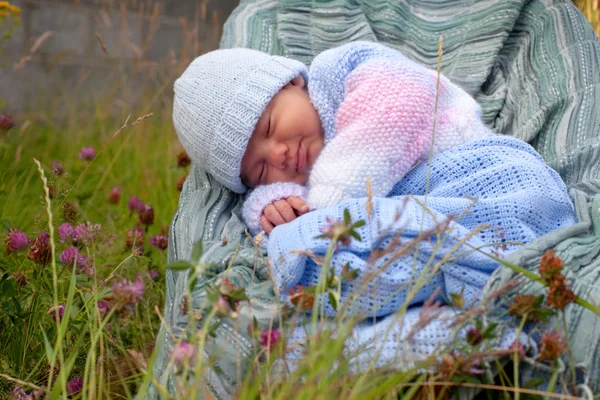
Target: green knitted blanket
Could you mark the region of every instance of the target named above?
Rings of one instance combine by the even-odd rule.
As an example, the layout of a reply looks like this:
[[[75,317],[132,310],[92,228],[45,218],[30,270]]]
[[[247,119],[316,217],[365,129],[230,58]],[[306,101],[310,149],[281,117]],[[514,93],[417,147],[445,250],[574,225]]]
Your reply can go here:
[[[509,261],[535,272],[542,252],[553,247],[566,262],[566,273],[578,295],[600,304],[600,45],[592,28],[570,1],[458,0],[415,2],[392,0],[243,0],[225,24],[221,48],[247,47],[295,58],[309,64],[315,55],[328,48],[357,39],[380,41],[396,48],[423,64],[433,67],[437,66],[438,38],[443,37],[442,72],[474,96],[483,108],[485,122],[497,132],[517,137],[532,144],[551,167],[558,171],[569,188],[578,212],[580,223],[544,236],[512,254]],[[172,221],[169,248],[169,260],[190,259],[194,242],[201,239],[205,245],[203,261],[212,262],[236,284],[246,287],[252,300],[242,311],[236,327],[225,318],[206,350],[212,354],[219,354],[216,371],[207,372],[208,386],[214,398],[223,399],[234,395],[239,371],[236,359],[251,354],[251,342],[246,333],[253,314],[265,328],[274,311],[274,294],[264,264],[247,238],[239,218],[240,198],[223,187],[202,171],[193,168],[181,194],[179,208]],[[569,336],[577,366],[593,389],[600,390],[600,319],[582,307],[570,305],[566,312]],[[170,329],[161,328],[158,344],[160,351],[154,365],[154,376],[171,391],[175,391],[167,364],[174,341],[190,323],[188,315],[181,312],[188,272],[168,272],[164,318]],[[511,269],[499,268],[486,287],[486,292],[494,291],[515,276]],[[192,306],[199,306],[206,297],[206,281],[200,279],[193,292]],[[542,288],[532,281],[518,288],[519,293],[538,293]],[[516,294],[516,289],[502,296],[508,304]],[[157,398],[159,393],[151,386],[147,398]]]

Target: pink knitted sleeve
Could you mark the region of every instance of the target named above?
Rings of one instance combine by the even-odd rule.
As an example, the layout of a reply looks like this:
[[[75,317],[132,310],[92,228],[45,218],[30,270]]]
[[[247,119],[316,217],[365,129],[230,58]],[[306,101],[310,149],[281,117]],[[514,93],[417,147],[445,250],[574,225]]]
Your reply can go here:
[[[336,135],[324,149],[314,166],[310,176],[308,202],[311,208],[320,208],[335,204],[346,198],[364,197],[366,193],[366,181],[370,176],[374,194],[386,195],[393,185],[421,158],[428,153],[433,127],[435,92],[435,80],[431,74],[417,74],[411,69],[403,68],[396,63],[384,62],[368,63],[355,70],[348,78],[344,100],[340,105],[336,118]]]
[[[440,81],[435,139],[432,141],[436,95],[437,73],[410,61],[406,63],[387,60],[373,60],[362,65],[351,73],[347,79],[345,95],[336,115],[336,135],[324,149],[314,166],[309,181],[308,202],[312,209],[325,207],[338,203],[343,199],[365,197],[367,177],[371,179],[373,195],[383,196],[420,160],[427,159],[433,143],[436,152],[458,145],[490,133],[479,117],[479,106],[470,96],[445,78]]]

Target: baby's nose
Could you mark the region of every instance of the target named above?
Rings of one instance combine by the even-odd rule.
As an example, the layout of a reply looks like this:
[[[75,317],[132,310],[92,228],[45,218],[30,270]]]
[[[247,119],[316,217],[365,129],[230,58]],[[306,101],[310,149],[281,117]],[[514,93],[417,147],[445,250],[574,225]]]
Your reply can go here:
[[[280,143],[273,146],[270,156],[271,160],[271,164],[275,167],[279,169],[285,169],[286,165],[287,152],[288,148],[285,144]]]

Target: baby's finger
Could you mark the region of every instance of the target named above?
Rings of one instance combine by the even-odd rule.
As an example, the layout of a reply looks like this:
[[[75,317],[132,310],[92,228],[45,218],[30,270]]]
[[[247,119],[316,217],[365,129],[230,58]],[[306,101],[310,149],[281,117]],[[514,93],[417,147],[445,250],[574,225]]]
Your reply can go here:
[[[279,213],[283,218],[285,222],[289,222],[293,221],[296,217],[294,210],[287,200],[279,200],[273,203],[273,204]]]
[[[302,198],[294,196],[287,198],[288,203],[296,210],[296,214],[298,215],[302,215],[306,213],[310,210],[308,205],[307,204]]]
[[[263,214],[260,219],[260,224],[263,230],[269,235],[274,228],[274,227],[268,220],[266,216]]]
[[[265,209],[263,213],[263,215],[267,218],[269,222],[276,226],[282,224],[286,222],[278,210],[273,204],[269,204]]]

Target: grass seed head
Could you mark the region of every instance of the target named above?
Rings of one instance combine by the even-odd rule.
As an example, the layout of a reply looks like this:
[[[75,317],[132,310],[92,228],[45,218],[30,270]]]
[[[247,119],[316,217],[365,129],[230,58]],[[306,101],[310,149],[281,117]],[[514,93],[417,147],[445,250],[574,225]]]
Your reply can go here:
[[[567,305],[576,301],[576,297],[574,293],[568,286],[566,281],[566,277],[562,275],[554,275],[551,280],[549,288],[547,292],[547,304],[548,306],[557,310],[563,310]]]
[[[564,267],[564,262],[561,258],[557,256],[554,250],[548,249],[541,258],[540,263],[538,270],[539,273],[544,280],[549,283],[554,276],[560,275]]]
[[[66,202],[63,206],[63,216],[64,220],[68,222],[75,222],[78,216],[78,213],[74,204],[70,202]]]
[[[542,334],[540,342],[540,347],[539,360],[542,361],[556,362],[561,355],[566,352],[566,345],[564,339],[558,331],[547,331]]]

